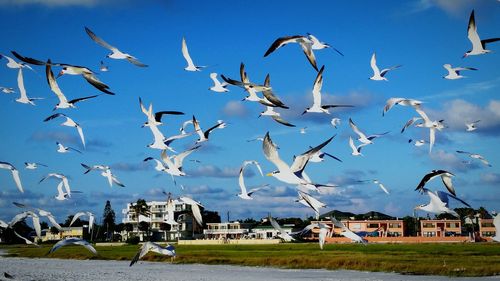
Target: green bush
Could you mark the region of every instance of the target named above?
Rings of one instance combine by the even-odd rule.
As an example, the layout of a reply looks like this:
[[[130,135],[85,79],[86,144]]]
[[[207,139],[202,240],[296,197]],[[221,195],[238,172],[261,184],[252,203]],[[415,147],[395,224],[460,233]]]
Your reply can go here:
[[[136,236],[132,236],[134,237],[129,237],[126,241],[126,243],[132,245],[136,245],[140,242],[140,238]]]

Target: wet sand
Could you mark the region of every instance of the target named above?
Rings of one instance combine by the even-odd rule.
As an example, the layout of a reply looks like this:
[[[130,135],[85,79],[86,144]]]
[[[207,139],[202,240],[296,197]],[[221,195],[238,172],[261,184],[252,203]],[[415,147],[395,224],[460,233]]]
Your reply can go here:
[[[85,280],[105,280],[114,281],[137,280],[151,281],[155,280],[190,281],[247,281],[260,280],[264,281],[285,280],[293,280],[366,281],[404,281],[428,280],[445,281],[458,280],[462,281],[491,280],[500,280],[500,276],[492,277],[475,277],[453,278],[437,276],[411,276],[392,273],[385,273],[341,270],[337,271],[317,270],[301,270],[217,265],[185,264],[173,264],[162,262],[140,262],[129,268],[129,261],[72,260],[48,259],[6,258],[0,258],[1,281],[5,272],[11,274],[18,280],[76,281]]]

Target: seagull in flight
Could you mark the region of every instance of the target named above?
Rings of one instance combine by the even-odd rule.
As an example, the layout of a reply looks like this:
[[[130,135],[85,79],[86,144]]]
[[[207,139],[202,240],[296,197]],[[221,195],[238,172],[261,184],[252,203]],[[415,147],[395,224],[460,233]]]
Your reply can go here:
[[[331,122],[330,122],[332,126],[336,129],[338,128],[336,127],[340,125],[341,119],[339,118],[332,118]]]
[[[24,165],[25,163],[25,168],[31,170],[37,169],[38,167],[39,166],[48,167],[47,165],[39,163],[33,162],[25,162]]]
[[[182,41],[182,54],[188,65],[184,68],[187,71],[201,71],[201,69],[207,67],[205,66],[198,66],[194,65],[194,63],[191,57],[190,56],[186,42],[185,38],[183,36]]]
[[[121,52],[119,49],[109,44],[102,39],[96,36],[89,28],[85,27],[85,30],[91,39],[98,44],[103,47],[110,50],[112,53],[108,54],[107,56],[108,58],[117,59],[125,59],[129,61],[131,63],[137,66],[142,67],[146,67],[148,66],[142,63],[135,57],[129,54]]]
[[[62,144],[58,142],[56,142],[56,143],[58,147],[57,152],[62,153],[67,153],[71,150],[77,152],[81,154],[82,152],[74,148],[65,146]]]
[[[349,118],[349,124],[352,129],[358,136],[358,140],[362,143],[366,145],[371,144],[373,144],[372,140],[376,138],[380,137],[390,132],[386,132],[381,134],[376,134],[368,136],[361,131],[355,124],[352,120],[353,119]]]
[[[366,183],[370,182],[375,184],[379,186],[382,190],[383,191],[387,194],[389,195],[389,191],[386,188],[379,180],[375,179],[371,180],[359,180],[358,182],[362,183]]]
[[[299,199],[296,201],[298,202],[313,209],[314,210],[316,215],[316,219],[319,219],[319,213],[320,213],[319,209],[322,208],[326,207],[326,204],[323,203],[306,193],[302,191],[298,190]]]
[[[33,70],[28,64],[24,63],[26,62],[20,63],[16,61],[12,58],[8,56],[1,54],[0,55],[0,60],[2,57],[5,58],[7,60],[7,64],[6,65],[8,68],[15,69],[27,68],[33,71]],[[14,52],[13,52],[14,55],[18,54]]]
[[[319,40],[313,35],[309,33],[308,32],[308,37],[312,44],[311,47],[312,50],[319,50],[327,48],[331,48],[336,51],[336,52],[342,56],[344,56],[340,51],[328,44]]]
[[[305,110],[302,114],[309,113],[307,112],[323,113],[330,114],[329,109],[329,108],[342,107],[354,107],[351,105],[323,105],[322,102],[322,97],[321,92],[323,81],[323,76],[324,66],[322,66],[315,79],[312,92],[313,96],[313,105]]]
[[[433,146],[435,142],[435,138],[436,130],[440,131],[445,127],[442,122],[445,120],[434,121],[430,120],[430,119],[426,113],[422,110],[420,105],[415,105],[417,106],[414,106],[415,111],[419,114],[424,122],[416,125],[418,127],[424,128],[428,128],[429,130],[429,153],[431,153],[432,149]]]
[[[58,195],[56,197],[57,200],[65,200],[70,197],[71,197],[71,190],[68,179],[65,175],[58,173],[49,173],[39,181],[39,183],[43,182],[45,179],[50,178],[56,178],[60,180],[60,181],[57,187],[58,191]],[[63,189],[62,189],[64,186],[64,192]]]
[[[278,237],[279,237],[285,241],[288,242],[295,240],[290,234],[283,230],[276,220],[273,219],[269,213],[268,219],[271,225],[274,229],[278,231]]]
[[[447,202],[443,202],[441,198],[435,193],[429,190],[424,188],[423,191],[429,196],[430,200],[431,201],[427,204],[417,205],[414,209],[417,210],[421,210],[438,215],[443,213],[447,213],[452,215],[458,218],[461,217],[456,212],[448,208],[448,203]]]
[[[25,218],[30,217],[32,218],[33,227],[35,230],[36,234],[38,238],[41,238],[41,227],[39,217],[37,214],[32,211],[25,211],[23,212],[18,214],[14,216],[14,218],[9,222],[8,227],[12,229],[15,224],[19,222],[24,220]]]
[[[79,124],[77,123],[72,119],[66,115],[62,113],[57,113],[48,117],[43,120],[45,122],[52,120],[59,117],[66,118],[66,120],[62,123],[59,125],[64,126],[72,127],[76,128],[79,135],[84,148],[85,148],[85,140],[83,132],[83,130]]]
[[[168,244],[164,247],[163,247],[156,243],[148,241],[143,244],[132,260],[129,266],[131,266],[138,262],[138,260],[145,256],[149,251],[164,255],[174,258],[176,257],[175,247],[169,244]]]
[[[469,123],[464,124],[466,125],[466,131],[469,132],[477,130],[476,124],[482,120],[476,120],[476,121]]]
[[[352,138],[353,137],[349,137],[349,146],[351,147],[352,151],[351,155],[356,156],[363,156],[363,154],[361,152],[362,147],[363,147],[369,144],[367,144],[363,143],[356,147]]]
[[[18,72],[18,76],[17,79],[20,96],[16,99],[16,103],[17,102],[25,104],[35,105],[36,104],[32,101],[41,99],[43,98],[31,98],[27,96],[27,93],[24,84],[24,80],[22,72],[22,68],[19,68]]]
[[[87,170],[83,173],[86,174],[93,170],[102,170],[101,175],[107,179],[108,181],[109,186],[112,187],[113,183],[121,187],[125,187],[125,185],[121,183],[111,171],[110,167],[105,165],[97,165],[89,166],[85,164],[81,163],[81,166],[85,168]]]
[[[58,224],[54,216],[51,212],[38,208],[33,207],[23,204],[15,202],[13,202],[14,205],[20,208],[29,208],[37,212],[39,216],[47,217],[50,223],[60,231],[62,231],[62,227]]]
[[[10,94],[15,93],[15,90],[13,88],[9,87],[0,87],[0,91],[1,91],[6,94]]]
[[[467,70],[477,70],[476,68],[466,67],[458,67],[452,68],[451,64],[444,64],[443,66],[448,72],[449,73],[445,76],[443,76],[443,78],[451,80],[461,79],[467,77],[465,76],[460,75],[460,71]]]
[[[217,76],[218,74],[214,72],[215,73],[210,73],[210,77],[214,84],[213,86],[209,88],[209,90],[220,93],[229,92],[229,91],[227,88],[228,83],[226,82],[220,82],[217,78]]]
[[[360,243],[367,244],[366,240],[365,240],[357,234],[353,232],[342,223],[333,217],[331,217],[331,220],[335,227],[341,228],[342,230],[340,234],[345,237],[349,238],[350,239],[354,242]]]
[[[500,38],[493,38],[481,40],[477,32],[477,27],[475,21],[475,19],[474,10],[472,10],[469,20],[467,32],[468,34],[468,38],[472,44],[472,50],[467,51],[463,56],[463,58],[473,55],[480,55],[488,53],[492,52],[491,51],[486,49],[486,44],[498,41],[500,40]]]
[[[89,226],[89,230],[87,231],[91,232],[94,224],[95,219],[95,215],[93,213],[85,211],[80,211],[82,212],[77,212],[73,217],[69,225],[70,228],[72,224],[76,222],[76,220],[82,216],[88,216],[89,222],[88,221]]]
[[[385,76],[388,72],[397,68],[401,67],[401,65],[392,66],[392,67],[384,69],[380,71],[376,63],[376,55],[374,52],[371,59],[370,65],[373,71],[373,74],[369,79],[377,81],[383,81],[381,80],[388,81],[386,77],[385,79]]]
[[[213,129],[221,129],[225,128],[227,124],[221,120],[218,120],[217,124],[213,126],[205,131],[202,130],[197,119],[196,119],[194,115],[193,114],[192,123],[193,125],[196,133],[198,134],[199,138],[196,142],[197,144],[199,143],[208,141],[209,135]]]
[[[392,97],[387,100],[382,113],[382,116],[386,116],[385,115],[392,107],[396,105],[417,107],[423,103],[423,102],[418,100],[405,98],[396,97]]]
[[[66,238],[62,240],[61,240],[54,245],[51,249],[48,254],[50,254],[56,251],[62,247],[64,246],[71,245],[80,245],[84,247],[95,255],[97,255],[97,251],[95,249],[90,243],[85,240],[78,238]]]
[[[99,68],[101,72],[107,72],[109,71],[109,67],[107,65],[106,66],[102,60],[100,63],[100,68]]]
[[[20,180],[19,172],[11,163],[5,162],[0,161],[0,169],[5,169],[10,170],[14,181],[18,189],[21,193],[24,193],[23,187],[21,183],[21,178]]]
[[[466,151],[457,150],[456,152],[462,154],[467,154],[470,158],[480,160],[483,164],[487,166],[492,167],[492,166],[482,155],[475,153],[466,152]]]
[[[310,189],[312,184],[315,190],[319,185],[311,183],[309,178],[304,172],[305,167],[314,154],[316,153],[328,144],[333,138],[333,136],[321,144],[303,153],[295,158],[291,166],[284,162],[279,156],[277,146],[273,143],[268,131],[263,139],[263,151],[266,158],[279,169],[267,174],[267,176],[273,176],[278,180],[287,183],[302,186]]]
[[[71,100],[68,101],[66,97],[62,92],[57,83],[51,68],[50,60],[49,59],[46,65],[46,73],[47,81],[52,91],[57,97],[59,100],[54,109],[58,109],[75,108],[75,104],[78,102],[97,97],[99,95],[94,95],[75,99]]]
[[[447,189],[452,195],[456,196],[456,193],[454,188],[452,184],[452,177],[455,175],[450,172],[443,170],[432,170],[431,172],[427,174],[423,177],[418,185],[415,190],[417,190],[423,193],[427,190],[424,187],[428,181],[440,176],[443,183]]]
[[[148,110],[143,104],[142,100],[139,96],[139,101],[141,110],[146,116],[148,120],[146,123],[144,123],[142,127],[146,127],[151,125],[150,124],[157,126],[164,124],[161,122],[164,115],[184,115],[184,113],[179,111],[163,111],[155,112],[153,116],[153,114],[152,103],[150,103]]]
[[[201,212],[199,207],[203,207],[203,208],[205,207],[198,202],[189,197],[183,196],[184,197],[180,197],[179,199],[186,204],[190,205],[193,216],[198,224],[202,227],[203,223]]]
[[[241,193],[236,195],[238,196],[242,199],[248,200],[252,200],[254,198],[250,196],[255,192],[263,188],[263,186],[253,188],[247,191],[247,189],[244,182],[244,170],[248,164],[254,164],[258,169],[262,177],[263,175],[260,165],[257,161],[244,161],[240,169],[239,174],[239,184],[241,191]]]
[[[275,40],[271,45],[264,55],[266,57],[278,49],[290,43],[298,43],[301,47],[306,57],[315,70],[318,71],[318,69],[314,53],[312,47],[313,43],[308,37],[300,35],[296,35],[292,36],[287,36],[281,37]]]

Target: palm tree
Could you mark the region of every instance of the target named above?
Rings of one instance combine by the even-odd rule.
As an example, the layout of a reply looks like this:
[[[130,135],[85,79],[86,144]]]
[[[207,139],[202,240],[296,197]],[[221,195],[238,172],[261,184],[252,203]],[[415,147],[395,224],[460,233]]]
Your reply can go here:
[[[135,204],[136,205],[132,205],[132,208],[134,212],[137,219],[137,228],[139,231],[139,217],[140,215],[149,216],[151,213],[149,209],[149,207],[144,199],[138,199]]]

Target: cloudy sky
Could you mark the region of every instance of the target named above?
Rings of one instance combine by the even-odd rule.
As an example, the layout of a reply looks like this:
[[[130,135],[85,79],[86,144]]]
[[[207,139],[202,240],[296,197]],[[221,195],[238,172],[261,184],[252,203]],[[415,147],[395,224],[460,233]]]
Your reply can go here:
[[[89,210],[101,216],[106,199],[110,201],[119,218],[125,204],[139,199],[163,200],[162,190],[191,197],[202,202],[207,209],[218,211],[225,220],[228,211],[232,220],[253,217],[257,219],[266,215],[304,217],[312,215],[312,210],[296,202],[297,191],[271,177],[262,177],[250,166],[246,185],[271,184],[269,189],[255,194],[253,202],[238,199],[238,170],[244,160],[258,160],[267,174],[276,168],[264,157],[260,142],[246,142],[269,131],[283,159],[289,163],[297,155],[335,135],[334,139],[324,150],[342,159],[342,164],[329,158],[322,163],[309,163],[307,172],[314,182],[335,184],[340,186],[311,194],[328,205],[323,211],[334,209],[359,213],[375,210],[397,216],[411,215],[416,204],[426,203],[427,198],[414,191],[421,178],[433,169],[444,169],[453,173],[457,194],[476,208],[483,206],[490,210],[500,210],[500,151],[497,147],[500,134],[500,43],[490,44],[491,54],[461,58],[471,46],[466,33],[470,12],[475,9],[478,32],[482,38],[499,37],[500,3],[496,1],[441,1],[435,0],[344,3],[339,1],[319,1],[313,6],[304,6],[302,1],[232,1],[230,5],[221,1],[188,1],[0,0],[1,53],[9,56],[12,49],[27,57],[85,66],[98,71],[102,59],[110,71],[99,73],[99,79],[109,85],[115,96],[105,95],[77,104],[77,108],[60,110],[82,124],[88,147],[83,148],[74,129],[60,126],[61,120],[41,121],[52,113],[57,99],[47,86],[44,67],[34,67],[35,72],[23,71],[28,96],[45,98],[32,106],[14,102],[18,93],[0,95],[0,161],[10,162],[19,169],[26,193],[19,193],[8,171],[0,170],[0,219],[9,220],[18,211],[11,203],[17,201],[52,211],[61,221],[76,211]],[[146,120],[139,107],[139,96],[146,104],[153,103],[154,111],[175,110],[186,112],[185,116],[167,116],[161,130],[167,136],[177,134],[181,124],[195,115],[204,129],[222,119],[229,124],[227,128],[213,131],[209,142],[186,159],[184,167],[187,174],[174,185],[169,175],[157,172],[152,165],[141,161],[148,156],[159,158],[160,151],[145,147],[153,141],[150,129],[140,127]],[[265,117],[257,118],[263,106],[242,100],[246,96],[242,89],[233,87],[225,94],[210,92],[210,72],[222,73],[231,78],[239,78],[239,64],[244,61],[250,80],[260,84],[269,72],[273,91],[291,108],[279,112],[297,128],[284,127]],[[311,90],[316,74],[296,44],[289,44],[264,59],[263,55],[275,38],[309,33],[339,49],[346,56],[341,56],[331,49],[316,51],[318,66],[325,65],[322,90],[325,103],[352,104],[355,108],[331,111],[332,115],[300,114],[312,101]],[[383,118],[380,112],[389,97],[407,97],[424,101],[423,108],[433,120],[444,119],[447,128],[438,133],[433,151],[429,155],[427,146],[415,147],[408,139],[429,139],[427,130],[412,127],[402,135],[399,129],[416,113],[409,107],[395,107]],[[347,124],[350,117],[367,134],[391,132],[364,149],[362,157],[352,157],[347,138],[355,135]],[[150,67],[140,68],[125,61],[106,58],[107,50],[94,43],[84,31],[85,25],[114,46],[135,56]],[[80,77],[65,75],[57,80],[63,92],[71,99],[100,93]],[[68,175],[72,189],[83,192],[64,202],[55,201],[57,181],[37,182],[51,171]],[[109,187],[105,179],[95,172],[84,175],[80,163],[109,165],[126,187]],[[388,81],[371,81],[370,56],[376,51],[379,68],[400,64],[404,66],[387,74]],[[209,66],[200,72],[187,72],[181,52],[181,37],[186,38],[190,53],[196,64]],[[453,81],[444,79],[444,63],[480,69],[463,73],[467,78]],[[3,58],[0,67],[0,86],[17,88],[17,71],[6,67]],[[493,166],[488,167],[454,151],[465,150],[483,155]],[[387,195],[372,184],[358,185],[355,180],[380,179],[392,194]],[[81,150],[84,154],[56,152],[56,140]],[[196,140],[195,136],[173,143],[174,149],[181,151],[192,146]],[[35,170],[24,170],[25,161],[49,165]],[[464,123],[479,120],[477,131],[466,132]],[[337,130],[329,124],[333,116],[343,120]],[[442,184],[436,179],[427,187],[442,190]],[[301,127],[307,127],[306,134],[298,133]]]

